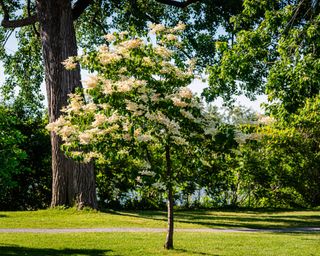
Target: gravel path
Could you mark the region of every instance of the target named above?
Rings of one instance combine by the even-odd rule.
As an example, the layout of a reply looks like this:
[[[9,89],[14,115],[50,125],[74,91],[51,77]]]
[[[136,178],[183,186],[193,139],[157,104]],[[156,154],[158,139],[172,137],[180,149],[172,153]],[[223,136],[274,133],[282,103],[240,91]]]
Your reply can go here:
[[[46,228],[42,229],[43,228],[19,228],[11,229],[1,228],[0,233],[51,233],[55,234],[62,233],[113,233],[117,232],[118,233],[122,232],[131,233],[138,232],[157,233],[166,232],[167,230],[163,228],[58,228],[60,229],[54,228],[50,229]],[[198,232],[203,233],[222,232],[226,233],[227,232],[261,232],[290,233],[294,232],[295,233],[303,233],[320,232],[320,227],[300,227],[298,228],[290,228],[268,229],[263,229],[241,228],[224,229],[212,228],[193,229],[187,228],[176,228],[174,232],[189,232],[193,233]]]

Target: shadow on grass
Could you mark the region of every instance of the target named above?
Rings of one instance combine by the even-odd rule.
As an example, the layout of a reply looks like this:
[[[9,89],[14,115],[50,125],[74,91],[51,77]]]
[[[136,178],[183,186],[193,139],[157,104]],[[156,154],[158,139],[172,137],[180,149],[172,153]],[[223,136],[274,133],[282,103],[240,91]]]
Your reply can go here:
[[[8,215],[1,214],[0,213],[0,218],[8,217],[6,216]]]
[[[69,255],[90,256],[98,256],[107,255],[112,252],[112,250],[108,250],[86,249],[61,249],[39,248],[31,248],[21,247],[10,245],[0,245],[0,255],[3,256],[16,256],[20,255],[29,256],[56,256]]]
[[[218,254],[214,254],[202,252],[193,251],[184,249],[173,249],[173,251],[180,253],[186,253],[192,255],[201,255],[216,256],[221,256]]]
[[[311,227],[320,227],[320,215],[311,215],[305,216],[297,214],[298,215],[274,215],[268,212],[229,212],[235,215],[221,215],[208,211],[175,211],[175,222],[180,223],[201,225],[210,228],[220,227],[233,228],[250,228],[261,229],[288,228]],[[165,221],[167,220],[165,211],[138,211],[134,212],[114,212],[111,214],[134,217],[145,219],[150,219],[160,221]]]

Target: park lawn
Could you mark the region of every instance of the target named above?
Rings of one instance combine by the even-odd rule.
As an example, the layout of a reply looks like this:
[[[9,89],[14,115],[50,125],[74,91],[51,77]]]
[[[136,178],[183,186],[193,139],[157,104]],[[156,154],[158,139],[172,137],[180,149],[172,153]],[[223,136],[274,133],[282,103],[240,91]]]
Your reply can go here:
[[[48,256],[75,255],[99,256],[106,255],[189,255],[241,256],[239,255],[248,256],[252,255],[257,256],[298,256],[319,255],[320,249],[320,238],[319,234],[300,234],[292,233],[287,234],[279,233],[275,234],[267,233],[175,233],[174,240],[174,250],[169,251],[163,250],[163,245],[165,238],[165,233],[80,233],[58,234],[22,234],[4,233],[0,234],[0,255],[44,255]]]
[[[126,227],[145,227],[162,228],[166,227],[166,211],[116,211],[102,212],[90,210],[79,211],[73,208],[69,209],[53,209],[34,211],[0,212],[0,228],[87,228]],[[320,227],[320,211],[279,211],[275,212],[251,211],[212,211],[198,210],[196,211],[175,211],[175,227],[180,228],[275,228],[313,227]]]

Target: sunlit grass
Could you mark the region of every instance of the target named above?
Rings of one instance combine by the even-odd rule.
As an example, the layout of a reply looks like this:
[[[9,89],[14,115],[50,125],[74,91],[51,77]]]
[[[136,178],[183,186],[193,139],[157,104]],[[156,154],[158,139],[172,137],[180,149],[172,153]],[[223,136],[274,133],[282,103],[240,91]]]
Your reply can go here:
[[[53,209],[37,211],[13,212],[0,212],[0,228],[90,228],[97,227],[101,228],[106,227],[147,227],[162,228],[166,227],[166,211],[117,211],[101,212],[89,210],[81,211],[72,208],[65,210]],[[239,211],[235,212],[227,211],[198,211],[175,211],[175,228],[237,228],[241,227],[258,228],[280,228],[295,227],[320,226],[320,211],[294,211],[272,212],[265,212]]]
[[[175,249],[171,251],[166,251],[162,248],[165,238],[165,233],[80,233],[82,234],[72,233],[70,234],[0,234],[0,255],[60,255],[90,255],[94,256],[107,255],[200,255],[247,256],[251,255],[280,256],[296,256],[319,255],[320,247],[320,236],[316,234],[280,234],[256,233],[176,233],[174,238],[175,240]]]

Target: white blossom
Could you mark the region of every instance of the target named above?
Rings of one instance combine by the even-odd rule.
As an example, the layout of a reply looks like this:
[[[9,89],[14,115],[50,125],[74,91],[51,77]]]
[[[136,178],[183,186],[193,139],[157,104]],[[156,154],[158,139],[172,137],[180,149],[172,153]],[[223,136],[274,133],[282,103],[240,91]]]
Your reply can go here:
[[[168,40],[169,41],[177,41],[178,39],[178,37],[176,35],[172,34],[166,34],[168,35],[164,35],[164,38]]]
[[[267,125],[271,124],[275,122],[275,119],[269,116],[261,115],[259,115],[258,118],[258,123],[262,124]]]
[[[143,65],[149,67],[155,66],[153,65],[156,64],[152,61],[150,57],[143,57],[142,60]]]
[[[99,81],[99,78],[95,75],[88,75],[88,78],[87,79],[83,81],[84,85],[87,89],[92,89],[96,88],[97,85]]]
[[[93,127],[97,127],[102,125],[102,124],[106,123],[108,119],[104,114],[98,114],[100,113],[96,114],[95,114],[94,118],[95,118],[94,122],[92,124]]]
[[[95,104],[91,102],[91,103],[84,104],[82,107],[82,110],[87,113],[92,113],[96,111],[97,109],[97,108],[96,104]]]
[[[111,105],[107,103],[101,103],[103,104],[98,104],[98,106],[104,110],[109,110],[111,107]]]
[[[123,139],[127,141],[130,141],[132,139],[130,134],[127,133],[123,135]]]
[[[110,52],[100,52],[98,56],[101,64],[104,65],[111,64],[118,61],[122,59],[122,56],[116,53]]]
[[[166,30],[166,27],[164,25],[160,24],[151,24],[149,25],[150,31],[150,33],[155,34],[160,33],[158,32],[162,32]]]
[[[186,87],[182,87],[182,89],[181,87],[179,91],[179,95],[182,99],[183,98],[191,99],[193,97],[192,90],[191,92],[190,88]]]
[[[113,124],[113,125],[109,127],[106,129],[104,129],[104,133],[107,134],[108,133],[112,133],[118,130],[120,127],[118,124]]]
[[[127,100],[125,100],[126,104],[127,104],[126,109],[130,111],[134,112],[139,110],[138,104],[135,103],[131,101]]]
[[[188,106],[188,103],[185,102],[180,99],[181,98],[176,97],[172,97],[171,99],[174,105],[180,107],[182,107],[183,108]]]
[[[116,110],[107,120],[109,123],[113,123],[117,122],[120,118],[120,117],[117,112]]]
[[[124,92],[122,93],[128,92],[132,90],[132,84],[130,80],[123,80],[125,81],[120,81],[116,83],[116,87],[118,92]]]
[[[185,30],[186,26],[183,22],[179,21],[179,22],[173,29],[173,31],[181,31]]]
[[[147,134],[142,134],[137,136],[137,140],[140,142],[148,142],[152,140],[152,136]]]
[[[129,32],[127,31],[123,31],[119,33],[119,37],[122,39],[124,39],[125,36],[129,34]]]
[[[172,56],[172,51],[171,51],[168,49],[162,46],[156,46],[154,49],[155,53],[159,55],[164,58],[168,58]]]
[[[109,47],[105,44],[102,45],[98,47],[98,51],[101,53],[104,53],[109,52]]]
[[[137,137],[141,135],[141,128],[138,128],[134,130],[134,136]]]
[[[89,144],[92,138],[92,134],[84,132],[83,132],[78,135],[78,136],[80,144],[86,145]]]
[[[106,41],[111,42],[115,40],[116,40],[116,36],[112,34],[108,33],[110,34],[105,34],[107,35],[103,36],[104,37]]]
[[[77,65],[76,60],[76,58],[74,57],[68,57],[67,59],[62,62],[61,62],[67,70],[71,70],[75,69]]]
[[[138,48],[142,45],[143,45],[143,41],[140,39],[131,39],[133,40],[128,40],[121,43],[120,46],[123,47],[128,50]]]
[[[71,126],[65,125],[59,130],[59,135],[60,135],[63,141],[68,141],[70,136],[75,133],[75,128]]]
[[[113,87],[113,82],[111,80],[107,79],[105,79],[104,81],[103,79],[102,92],[107,95],[114,93],[112,92],[114,92]]]

